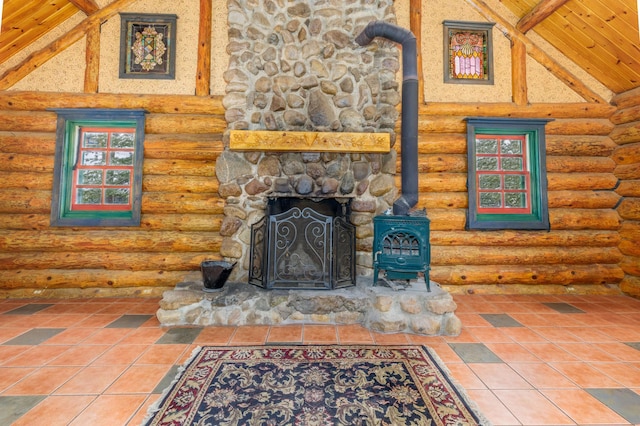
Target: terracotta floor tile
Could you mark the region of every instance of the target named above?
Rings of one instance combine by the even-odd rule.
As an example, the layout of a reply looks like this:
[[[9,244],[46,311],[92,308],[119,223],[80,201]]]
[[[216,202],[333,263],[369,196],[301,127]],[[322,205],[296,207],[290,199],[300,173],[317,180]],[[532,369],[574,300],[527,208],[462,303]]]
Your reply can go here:
[[[88,405],[94,401],[96,396],[84,395],[77,395],[75,396],[52,396],[46,399],[12,424],[12,426],[31,426],[45,423],[49,425],[67,425]]]
[[[552,327],[557,325],[549,318],[543,315],[539,315],[534,313],[514,313],[509,315],[523,325],[527,327]]]
[[[102,393],[117,380],[128,367],[124,364],[119,366],[92,366],[84,368],[80,371],[68,381],[55,391],[55,395],[97,395]]]
[[[460,320],[465,327],[489,327],[492,325],[487,321],[483,317],[476,313],[458,313],[456,309],[456,315]]]
[[[70,426],[102,426],[125,425],[139,409],[146,399],[146,395],[101,395],[92,402],[74,421],[70,423]]]
[[[81,342],[85,345],[112,345],[121,341],[127,335],[131,333],[131,329],[125,328],[101,328],[103,329],[95,330],[97,331]]]
[[[344,344],[353,343],[366,344],[370,344],[374,343],[374,339],[369,329],[366,328],[360,325],[342,325],[337,327],[339,342]]]
[[[547,341],[544,337],[538,334],[534,331],[528,328],[524,327],[508,327],[502,329],[503,333],[508,336],[516,342],[521,343],[542,343]]]
[[[636,388],[640,387],[640,364],[638,364],[634,367],[628,363],[621,362],[609,363],[608,362],[602,363],[590,363],[591,366],[626,387],[631,388]]]
[[[409,340],[406,334],[402,333],[393,333],[387,334],[372,332],[372,336],[376,344],[381,345],[408,344]]]
[[[567,327],[568,331],[572,334],[576,336],[583,342],[588,342],[592,343],[597,342],[612,342],[616,339],[595,329],[588,327],[582,327]]]
[[[581,389],[567,389],[559,390],[546,389],[539,391],[574,420],[579,425],[594,424],[604,425],[629,424],[626,420],[585,391]]]
[[[329,325],[303,325],[303,342],[306,344],[334,344],[338,342],[337,330],[335,326]]]
[[[583,343],[559,343],[558,346],[563,349],[584,361],[599,362],[613,362],[618,361],[618,358],[603,351],[591,344]]]
[[[96,332],[96,329],[88,328],[67,328],[66,330],[54,336],[46,341],[45,344],[56,345],[74,345],[79,343],[86,339],[90,336]]]
[[[48,321],[40,326],[53,327],[73,327],[87,318],[86,314],[60,314],[52,316],[54,317]]]
[[[626,342],[640,341],[640,328],[624,327],[615,326],[613,327],[595,327],[595,329],[619,341]]]
[[[269,326],[246,326],[238,328],[230,340],[230,344],[235,345],[252,345],[256,344],[260,345],[265,343],[269,330]]]
[[[581,387],[586,388],[600,388],[621,387],[621,384],[610,377],[601,372],[590,364],[585,362],[561,362],[548,364],[553,368],[557,370]]]
[[[57,357],[48,362],[47,365],[52,366],[85,366],[90,364],[111,347],[107,345],[79,345],[72,347]]]
[[[453,364],[447,365],[448,370],[450,371],[453,377],[463,388],[467,390],[476,389],[486,389],[487,387],[477,375],[470,369],[468,365],[460,363],[461,364]]]
[[[610,343],[596,343],[591,346],[598,349],[623,361],[633,362],[640,361],[640,350],[633,348],[630,346],[623,343],[615,342]]]
[[[436,336],[418,335],[408,334],[408,338],[410,343],[420,345],[425,345],[429,346],[439,344],[444,344],[446,343],[442,336]]]
[[[500,328],[486,327],[473,327],[471,328],[467,328],[468,331],[477,338],[479,342],[488,343],[486,342],[505,343],[512,343],[513,339],[506,335]]]
[[[443,336],[443,338],[446,342],[465,343],[475,343],[479,341],[469,330],[470,328],[462,328],[460,335],[456,336]]]
[[[437,356],[449,367],[452,363],[462,363],[463,361],[453,349],[446,343],[436,343],[434,344],[429,344],[428,347],[435,351]]]
[[[542,362],[541,360],[521,345],[517,343],[485,343],[486,346],[502,360],[507,363],[516,362]]]
[[[147,350],[148,346],[146,345],[118,345],[113,347],[104,353],[91,364],[94,365],[116,365],[131,364],[137,360],[141,354]]]
[[[140,328],[133,330],[125,337],[118,344],[153,344],[163,335],[165,331],[160,328],[144,328],[140,327]]]
[[[289,326],[270,326],[269,333],[267,339],[267,343],[302,343],[302,325],[291,325]]]
[[[82,368],[78,367],[42,367],[34,372],[6,390],[2,395],[47,395],[52,393],[77,373]]]
[[[31,366],[38,367],[46,364],[72,347],[67,345],[53,346],[41,345],[39,346],[34,346],[21,353],[19,356],[14,357],[3,364],[3,366],[9,367],[16,366]]]
[[[492,391],[483,389],[469,389],[467,393],[471,399],[475,402],[481,412],[486,418],[490,419],[492,425],[497,426],[513,426],[521,424],[518,421],[508,408],[494,395]]]
[[[133,365],[126,370],[105,392],[107,394],[122,394],[145,393],[149,393],[154,390],[167,373],[171,369],[172,365]]]
[[[157,344],[149,347],[141,356],[137,358],[134,364],[138,365],[143,364],[176,364],[182,355],[190,345],[180,344]]]
[[[541,360],[545,362],[560,362],[564,361],[568,362],[579,361],[578,357],[568,352],[556,344],[550,343],[524,343],[522,346]]]
[[[30,328],[16,327],[2,327],[0,330],[0,343],[3,343],[21,335],[30,330]]]
[[[583,342],[580,338],[570,332],[574,328],[562,327],[532,327],[531,329],[543,337],[547,340],[554,343],[561,342]]]
[[[469,368],[478,376],[489,389],[530,389],[533,387],[527,382],[507,364],[497,363],[474,363],[472,364],[468,364]]]
[[[151,394],[144,402],[130,420],[127,424],[127,426],[138,426],[142,425],[147,416],[149,408],[162,396],[159,394]]]
[[[9,387],[14,385],[21,380],[36,370],[36,368],[32,367],[14,367],[10,368],[4,368],[0,369],[0,394]]]
[[[569,380],[563,375],[546,364],[540,363],[512,363],[508,365],[512,368],[521,376],[537,389],[549,389],[572,388],[576,388],[576,384]]]
[[[539,392],[536,390],[497,390],[493,392],[503,404],[508,407],[520,423],[524,425],[533,425],[537,426],[548,425],[556,426],[565,425],[576,425],[573,421]]]
[[[20,345],[9,345],[7,346],[0,346],[0,366],[5,365],[13,359],[28,350],[33,348],[32,346]]]
[[[232,336],[236,331],[236,327],[220,326],[205,327],[193,342],[202,345],[210,345],[214,346],[221,345],[227,345],[229,342]]]

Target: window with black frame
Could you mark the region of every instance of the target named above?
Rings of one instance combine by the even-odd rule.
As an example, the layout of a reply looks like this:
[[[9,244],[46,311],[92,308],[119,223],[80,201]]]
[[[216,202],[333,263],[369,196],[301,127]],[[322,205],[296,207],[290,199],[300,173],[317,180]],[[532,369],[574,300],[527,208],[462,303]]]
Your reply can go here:
[[[467,118],[468,172],[468,189],[469,201],[467,224],[468,229],[518,229],[549,230],[547,193],[545,131],[546,119],[524,119],[484,118]]]
[[[140,206],[142,182],[142,166],[144,131],[144,111],[140,110],[68,109],[59,109],[54,111],[58,114],[51,219],[52,226],[140,226]]]

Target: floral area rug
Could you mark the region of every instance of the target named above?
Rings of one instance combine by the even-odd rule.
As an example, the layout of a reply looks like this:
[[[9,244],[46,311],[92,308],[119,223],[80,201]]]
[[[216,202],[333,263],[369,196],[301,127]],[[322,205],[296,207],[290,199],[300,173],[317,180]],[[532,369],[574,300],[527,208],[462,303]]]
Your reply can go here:
[[[145,425],[274,425],[320,426],[411,425],[420,426],[435,425],[489,425],[464,394],[464,390],[449,379],[449,373],[435,354],[426,346],[374,346],[351,345],[347,346],[271,346],[249,347],[205,347],[198,349],[183,368],[174,382],[151,410]]]

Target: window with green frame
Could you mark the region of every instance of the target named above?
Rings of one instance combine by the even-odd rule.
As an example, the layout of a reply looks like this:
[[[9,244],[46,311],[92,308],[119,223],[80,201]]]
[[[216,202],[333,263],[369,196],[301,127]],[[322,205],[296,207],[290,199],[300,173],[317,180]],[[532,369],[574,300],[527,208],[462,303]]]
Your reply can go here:
[[[51,217],[51,226],[139,226],[141,213],[142,170],[145,112],[141,110],[97,109],[54,109],[58,115]]]
[[[467,118],[468,170],[468,183],[469,205],[467,219],[467,229],[496,229],[549,229],[546,168],[545,125],[550,120],[542,119],[472,118]]]

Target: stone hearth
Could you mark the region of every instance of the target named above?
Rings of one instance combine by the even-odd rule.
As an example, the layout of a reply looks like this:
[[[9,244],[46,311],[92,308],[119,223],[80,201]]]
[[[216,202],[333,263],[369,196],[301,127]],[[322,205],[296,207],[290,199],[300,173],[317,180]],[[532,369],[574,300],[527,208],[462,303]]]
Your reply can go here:
[[[427,292],[424,280],[414,280],[405,290],[396,290],[383,286],[371,286],[371,280],[360,276],[355,287],[325,291],[293,290],[264,290],[245,283],[229,283],[218,292],[204,292],[202,282],[196,281],[179,283],[175,289],[165,292],[156,316],[163,326],[182,326],[187,325],[208,326],[217,325],[230,326],[253,325],[321,324],[360,324],[375,332],[401,332],[423,335],[459,335],[462,324],[455,314],[456,305],[449,293],[443,290],[435,283],[431,281],[431,292]]]

